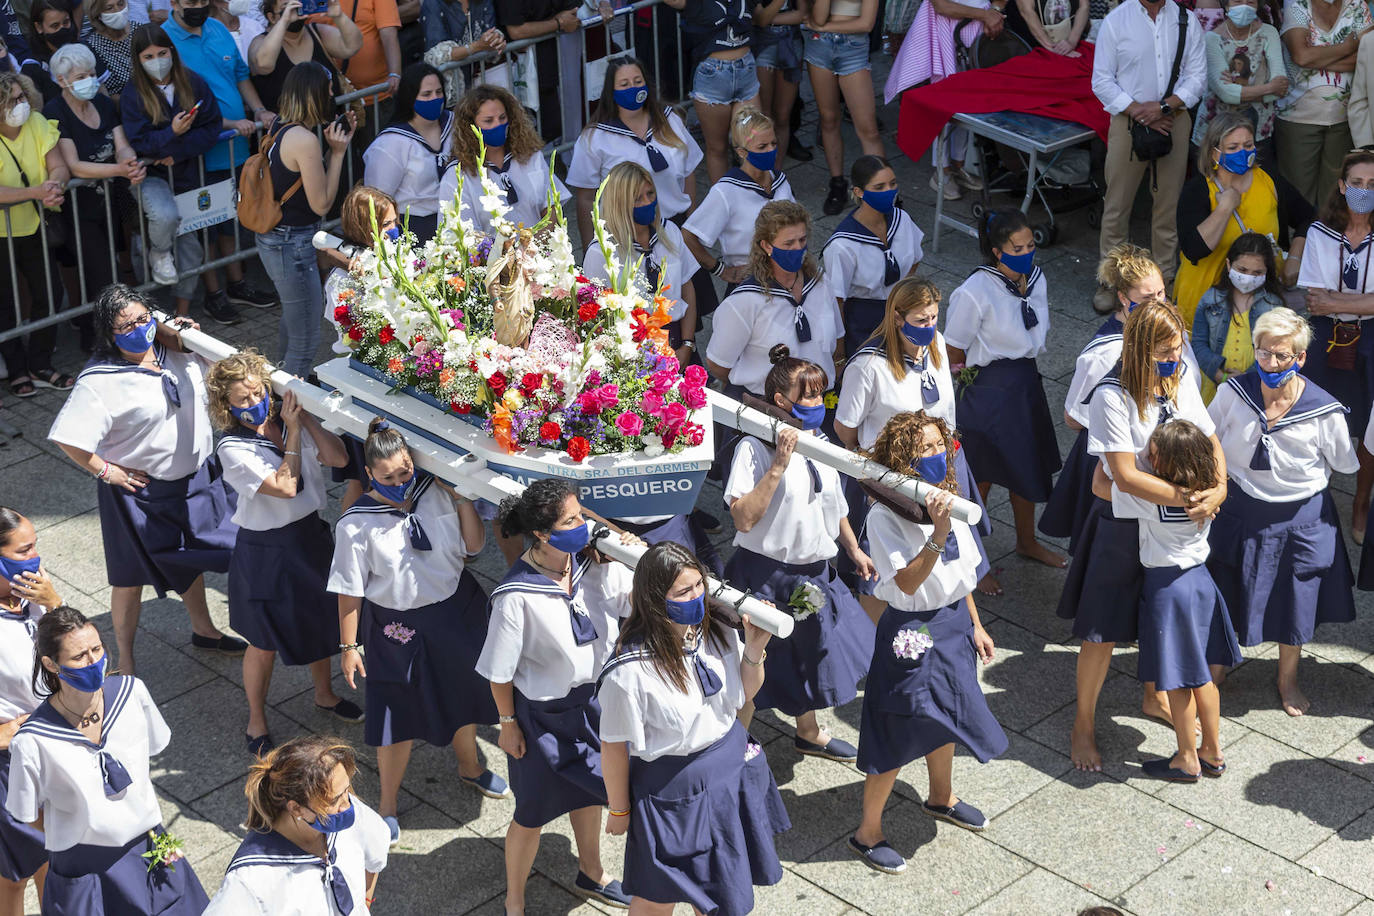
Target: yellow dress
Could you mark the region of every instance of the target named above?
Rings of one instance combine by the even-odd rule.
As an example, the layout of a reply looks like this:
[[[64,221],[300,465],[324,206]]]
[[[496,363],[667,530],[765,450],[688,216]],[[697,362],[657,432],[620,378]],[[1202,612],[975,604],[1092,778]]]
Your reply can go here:
[[[1255,363],[1251,329],[1250,312],[1248,311],[1241,315],[1232,315],[1222,353],[1224,360],[1223,368],[1235,372],[1245,372]],[[1212,378],[1203,376],[1201,388],[1204,404],[1210,404],[1217,391],[1217,385]]]
[[[1233,218],[1227,221],[1220,239],[1209,255],[1195,264],[1186,257],[1181,257],[1173,291],[1174,302],[1187,327],[1191,328],[1197,306],[1205,292],[1218,283],[1225,269],[1226,255],[1232,243],[1245,231],[1252,231],[1267,236],[1276,242],[1279,236],[1277,192],[1273,180],[1263,169],[1255,167],[1250,187],[1243,195]],[[1207,183],[1210,205],[1215,210],[1218,185],[1209,179]],[[1278,272],[1283,270],[1282,254],[1276,257]]]

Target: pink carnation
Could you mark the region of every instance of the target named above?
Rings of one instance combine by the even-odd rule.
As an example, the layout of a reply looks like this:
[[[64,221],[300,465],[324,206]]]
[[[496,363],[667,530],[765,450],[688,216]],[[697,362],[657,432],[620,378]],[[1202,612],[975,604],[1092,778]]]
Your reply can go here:
[[[643,426],[642,419],[639,415],[629,411],[624,411],[616,419],[615,423],[617,428],[621,434],[628,437],[637,436],[642,432]]]
[[[683,428],[691,446],[700,446],[704,440],[704,427],[697,424],[686,423]]]
[[[708,379],[707,373],[704,368],[699,365],[693,364],[686,367],[684,374],[684,387],[699,388],[704,387]]]

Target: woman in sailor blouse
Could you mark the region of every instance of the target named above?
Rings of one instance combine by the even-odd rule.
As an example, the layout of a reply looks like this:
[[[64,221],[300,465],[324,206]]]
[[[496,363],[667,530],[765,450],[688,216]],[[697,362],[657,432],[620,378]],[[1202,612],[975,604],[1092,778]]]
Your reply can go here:
[[[852,190],[859,203],[838,225],[822,251],[826,272],[842,311],[846,356],[856,353],[879,327],[886,312],[886,302],[893,287],[900,279],[914,274],[922,258],[923,233],[898,203],[898,181],[888,161],[878,156],[865,155],[856,160],[851,169]]]
[[[1254,368],[1221,384],[1209,409],[1234,483],[1211,528],[1208,566],[1224,598],[1241,646],[1273,641],[1279,644],[1277,683],[1281,705],[1290,716],[1304,715],[1310,703],[1296,683],[1302,645],[1311,640],[1316,624],[1354,621],[1353,579],[1329,485],[1331,472],[1354,473],[1359,467],[1345,422],[1346,409],[1337,399],[1301,374],[1312,335],[1307,322],[1287,308],[1278,307],[1260,316],[1251,332],[1257,356]]]
[[[713,331],[706,353],[706,367],[713,376],[727,383],[727,389],[762,395],[764,380],[771,368],[770,352],[777,343],[787,344],[790,354],[819,365],[826,376],[827,389],[834,385],[842,329],[838,307],[827,280],[807,251],[812,228],[808,210],[798,202],[774,200],[763,207],[755,225],[747,278],[722,302],[713,319]]]
[[[736,714],[762,685],[769,634],[743,618],[743,640],[706,602],[706,569],[682,546],[668,541],[648,549],[635,567],[630,614],[598,681],[603,774],[610,811],[607,833],[628,834],[623,885],[634,912],[648,916],[670,916],[676,902],[688,903],[699,913],[739,916],[753,909],[753,886],[776,884],[783,877],[772,836],[791,827],[762,749],[748,737]]]
[[[211,620],[205,598],[204,571],[227,572],[236,533],[228,491],[213,462],[212,424],[207,410],[203,360],[185,351],[179,340],[179,327],[199,327],[184,317],[164,326],[152,316],[153,300],[123,284],[112,284],[102,292],[91,315],[98,346],[55,420],[48,435],[76,465],[96,477],[107,578],[112,587],[111,614],[122,670],[132,674],[135,663],[133,649],[144,585],[152,585],[160,597],[173,590],[181,596],[192,622],[192,646],[237,655],[247,648],[245,641],[220,633]]]
[[[492,235],[492,215],[482,206],[481,199],[486,193],[478,171],[480,165],[486,176],[495,182],[509,210],[505,217],[513,224],[533,228],[554,207],[560,207],[572,196],[557,178],[551,179],[558,199],[550,200],[551,181],[549,164],[542,153],[543,144],[527,112],[506,89],[480,84],[461,98],[453,111],[452,159],[447,166],[439,187],[440,207],[453,200],[458,188],[460,169],[462,181],[461,211],[482,234]],[[479,164],[479,156],[484,144],[485,156]]]
[[[509,795],[505,780],[483,767],[476,744],[476,725],[496,725],[497,715],[488,684],[474,669],[487,627],[486,597],[464,560],[480,551],[484,540],[483,526],[471,502],[416,467],[403,436],[384,419],[374,418],[362,450],[371,488],[338,519],[328,590],[338,595],[341,666],[347,683],[354,688],[356,674],[366,678],[365,743],[376,748],[381,786],[377,808],[390,828],[392,844],[399,842],[398,794],[415,738],[455,749],[460,780],[485,796],[499,798]]]
[[[1016,552],[1058,569],[1068,564],[1064,557],[1039,542],[1035,533],[1035,503],[1047,501],[1052,489],[1052,476],[1061,466],[1057,440],[1036,359],[1044,351],[1049,322],[1047,280],[1034,262],[1035,242],[1025,216],[1020,210],[999,210],[979,221],[979,245],[986,262],[950,295],[944,336],[952,370],[957,375],[958,426],[973,474],[986,500],[993,483],[1008,488],[1015,522]]]
[[[353,795],[351,782],[357,771],[354,749],[336,737],[308,736],[285,742],[251,767],[244,791],[248,801],[247,834],[230,861],[221,887],[206,910],[206,916],[361,916],[370,910],[376,896],[377,877],[387,864],[389,839],[387,826],[375,811]]]
[[[771,200],[795,200],[787,175],[779,167],[780,151],[773,120],[753,107],[742,107],[733,115],[730,136],[739,164],[714,183],[683,225],[685,241],[698,263],[732,287],[742,281],[747,274],[755,222],[762,207]],[[720,257],[713,257],[707,248],[719,243]]]
[[[17,820],[3,807],[8,790],[11,759],[9,747],[14,735],[41,702],[33,687],[34,638],[39,617],[63,603],[43,566],[37,548],[38,538],[32,522],[11,508],[0,507],[0,916],[23,916],[25,883],[32,877],[41,900],[48,859],[41,830]]]
[[[695,356],[697,319],[695,290],[690,281],[699,266],[684,242],[682,231],[673,223],[663,219],[652,177],[644,168],[633,162],[620,162],[611,169],[601,185],[599,215],[605,226],[605,238],[610,255],[619,268],[613,277],[605,252],[596,236],[592,238],[583,261],[583,273],[587,277],[617,289],[623,286],[639,289],[650,301],[661,288],[669,304],[670,323],[665,328],[682,368]]]
[[[331,659],[338,652],[337,603],[326,587],[332,552],[332,535],[319,513],[327,504],[322,463],[332,468],[347,465],[348,453],[339,437],[325,431],[289,390],[280,401],[272,396],[267,361],[252,349],[235,354],[213,365],[206,377],[211,418],[224,433],[215,449],[226,481],[237,493],[235,516],[238,532],[229,572],[228,600],[231,625],[250,640],[243,662],[244,686],[249,708],[246,738],[249,751],[258,757],[272,747],[265,709],[274,660],[279,653],[285,665],[309,665],[316,707],[347,721],[361,722],[363,710],[336,695],[331,683]]]
[[[440,182],[448,163],[455,118],[445,108],[445,98],[441,73],[428,63],[416,62],[405,67],[393,99],[395,106],[391,123],[382,128],[363,154],[365,184],[392,196],[402,213],[402,222],[422,245],[436,232],[441,201],[439,194]]]
[[[98,630],[79,611],[63,606],[48,612],[37,623],[33,688],[47,695],[10,742],[11,766],[6,809],[19,822],[41,824],[50,864],[41,902],[44,913],[90,916],[199,916],[209,901],[191,865],[174,849],[161,854],[162,814],[149,772],[151,756],[164,751],[171,733],[140,679],[107,674],[108,660]]]
[[[870,488],[877,501],[868,518],[871,549],[880,580],[876,595],[889,604],[879,623],[862,710],[857,766],[866,773],[862,822],[849,841],[850,850],[877,871],[894,874],[906,870],[905,858],[887,843],[882,824],[883,812],[901,767],[924,756],[930,787],[921,809],[930,816],[976,832],[987,825],[980,810],[953,795],[952,778],[955,743],[962,744],[984,763],[1007,749],[1007,738],[989,709],[979,684],[976,661],[991,662],[995,644],[981,624],[972,593],[978,578],[979,556],[973,531],[968,525],[951,517],[949,495],[936,492],[923,507],[884,488]],[[945,422],[920,412],[898,414],[888,421],[868,455],[886,466],[916,475],[951,494],[959,491],[949,456],[955,443]]]
[[[573,884],[580,895],[613,906],[628,906],[629,899],[602,868],[599,845],[605,793],[600,764],[600,707],[594,695],[594,682],[629,610],[631,572],[620,563],[599,563],[588,545],[587,520],[577,499],[575,483],[559,477],[535,480],[520,495],[503,501],[496,523],[508,537],[524,537],[530,544],[492,594],[490,620],[477,672],[489,680],[501,720],[500,746],[508,754],[508,774],[517,805],[505,839],[508,912],[524,912],[525,885],[537,852],[543,826],[567,812],[577,844],[579,871]],[[638,539],[623,534],[622,543]]]

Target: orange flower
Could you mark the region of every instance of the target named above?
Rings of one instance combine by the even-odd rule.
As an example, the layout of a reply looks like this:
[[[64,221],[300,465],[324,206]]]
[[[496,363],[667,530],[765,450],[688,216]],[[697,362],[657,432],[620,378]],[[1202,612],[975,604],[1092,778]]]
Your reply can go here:
[[[341,301],[345,301],[355,297],[356,291],[350,288],[343,288],[338,294],[337,298]]]
[[[402,373],[404,369],[404,362],[398,357],[391,357],[388,363],[388,372],[394,375],[398,375]]]
[[[498,401],[494,406],[491,416],[494,440],[508,453],[514,453],[521,450],[512,435],[512,413],[505,405]]]
[[[455,293],[461,293],[466,287],[466,281],[461,277],[456,275],[448,278],[447,282],[453,289]]]
[[[664,329],[672,320],[669,313],[669,300],[660,295],[655,297],[653,313],[645,318],[644,322],[648,330],[649,341],[656,346],[659,352],[665,355],[673,352],[668,344],[668,332]]]
[[[452,369],[446,367],[441,370],[439,376],[440,385],[443,387],[447,387],[451,385],[454,379],[454,373]]]

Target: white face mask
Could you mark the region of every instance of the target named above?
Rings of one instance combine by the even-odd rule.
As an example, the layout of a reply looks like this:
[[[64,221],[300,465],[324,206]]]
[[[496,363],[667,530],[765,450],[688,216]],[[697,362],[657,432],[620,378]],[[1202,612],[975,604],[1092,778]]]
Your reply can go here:
[[[127,8],[116,11],[100,14],[99,19],[106,27],[117,31],[122,30],[128,25],[129,19],[129,13]]]
[[[141,63],[146,72],[154,79],[159,81],[167,78],[172,68],[172,60],[170,56],[142,60]]]
[[[250,14],[257,4],[252,0],[229,0],[228,5],[228,12],[232,15],[238,17]]]
[[[1245,293],[1251,293],[1258,289],[1264,284],[1266,279],[1266,275],[1253,275],[1242,273],[1231,267],[1227,272],[1231,283],[1236,290]]]
[[[31,112],[31,107],[29,101],[21,101],[13,106],[7,114],[5,118],[6,124],[11,127],[21,127],[25,124],[29,117]]]
[[[73,95],[82,100],[90,100],[98,93],[100,84],[98,79],[92,75],[75,81],[70,85],[70,89]]]

